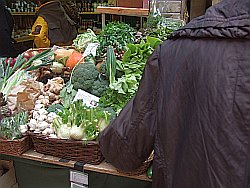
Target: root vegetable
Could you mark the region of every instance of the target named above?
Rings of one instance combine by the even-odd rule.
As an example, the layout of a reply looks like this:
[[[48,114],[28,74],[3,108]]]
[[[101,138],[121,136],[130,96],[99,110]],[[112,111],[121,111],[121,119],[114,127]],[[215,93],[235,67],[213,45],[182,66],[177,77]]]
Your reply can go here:
[[[70,137],[70,129],[66,124],[62,124],[60,128],[59,129],[57,134],[59,138],[65,139],[69,139]]]
[[[82,140],[84,137],[84,132],[83,128],[75,126],[73,126],[70,130],[70,138],[74,140]]]

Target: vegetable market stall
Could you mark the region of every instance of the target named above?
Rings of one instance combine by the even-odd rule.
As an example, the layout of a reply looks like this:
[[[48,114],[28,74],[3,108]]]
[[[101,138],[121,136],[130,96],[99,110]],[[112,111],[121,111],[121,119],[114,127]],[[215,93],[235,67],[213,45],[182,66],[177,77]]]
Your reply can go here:
[[[99,6],[101,7],[97,7],[96,12],[101,13],[102,15],[102,28],[103,30],[106,24],[106,19],[105,15],[108,14],[120,15],[120,16],[124,15],[125,16],[136,16],[141,18],[141,29],[143,26],[143,17],[147,17],[149,12],[149,10],[147,9],[139,8],[135,8],[117,7],[105,7]]]
[[[70,181],[69,177],[70,171],[84,172],[88,176],[89,188],[110,187],[108,188],[117,187],[126,187],[147,188],[151,187],[151,179],[147,178],[146,174],[135,176],[130,176],[124,173],[118,172],[113,166],[106,162],[102,162],[101,164],[97,165],[85,164],[74,161],[63,160],[59,158],[38,153],[32,150],[30,150],[19,156],[14,157],[6,155],[0,155],[0,159],[10,159],[15,161],[17,169],[17,179],[21,181],[19,184],[20,188],[30,188],[34,185],[30,185],[34,181],[24,182],[23,173],[28,172],[32,173],[34,167],[34,174],[36,177],[30,174],[27,178],[33,178],[41,184],[36,186],[38,188],[42,187],[51,188],[58,182],[57,188],[60,184],[60,188],[69,187]],[[58,179],[53,182],[46,174],[47,173],[53,178],[57,177]],[[51,172],[58,173],[57,176]],[[40,179],[47,180],[44,182]],[[123,185],[119,184],[122,182]],[[96,181],[98,178],[98,182]]]
[[[55,46],[48,49],[31,49],[15,58],[0,59],[0,156],[15,160],[21,188],[37,187],[35,179],[39,179],[39,186],[48,188],[53,187],[69,187],[69,182],[73,183],[76,175],[86,187],[89,179],[90,187],[133,187],[137,188],[151,186],[150,181],[145,174],[153,159],[152,155],[135,171],[126,173],[118,171],[104,160],[98,141],[98,135],[116,117],[126,104],[135,94],[138,89],[146,62],[155,49],[172,31],[181,26],[182,22],[170,21],[159,15],[152,15],[147,22],[147,28],[142,32],[137,32],[128,24],[116,22],[110,23],[106,26],[99,36],[96,36],[92,30],[77,36],[72,46],[68,47],[61,47]],[[86,176],[85,171],[91,176]],[[75,174],[73,170],[78,170]]]

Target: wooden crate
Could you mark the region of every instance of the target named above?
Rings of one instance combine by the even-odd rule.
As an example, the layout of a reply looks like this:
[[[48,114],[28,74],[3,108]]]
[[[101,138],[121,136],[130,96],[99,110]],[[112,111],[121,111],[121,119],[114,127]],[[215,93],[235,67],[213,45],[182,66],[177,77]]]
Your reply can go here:
[[[117,0],[117,5],[118,7],[122,7],[137,8],[143,8],[143,0]]]

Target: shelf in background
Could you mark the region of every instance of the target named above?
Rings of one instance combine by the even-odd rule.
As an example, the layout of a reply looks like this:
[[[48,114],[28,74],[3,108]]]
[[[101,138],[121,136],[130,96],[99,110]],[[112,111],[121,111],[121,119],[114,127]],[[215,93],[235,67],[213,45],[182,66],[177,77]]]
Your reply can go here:
[[[147,17],[149,12],[149,10],[148,9],[138,8],[133,8],[117,7],[105,7],[99,6],[98,8],[97,6],[96,12],[103,14],[110,14],[119,15],[132,16],[136,16]]]
[[[79,12],[80,15],[98,15],[102,13],[96,12]]]
[[[15,41],[19,43],[22,42],[32,41],[34,39],[30,36],[22,36],[24,37],[14,38]]]
[[[14,16],[35,16],[35,12],[12,12],[11,15]]]

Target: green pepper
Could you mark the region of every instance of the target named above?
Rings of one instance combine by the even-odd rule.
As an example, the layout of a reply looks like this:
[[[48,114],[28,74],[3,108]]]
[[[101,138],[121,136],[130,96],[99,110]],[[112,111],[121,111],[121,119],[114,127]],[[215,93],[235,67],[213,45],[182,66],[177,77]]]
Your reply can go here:
[[[151,179],[153,174],[152,169],[152,164],[150,164],[150,165],[147,172],[147,177]]]

